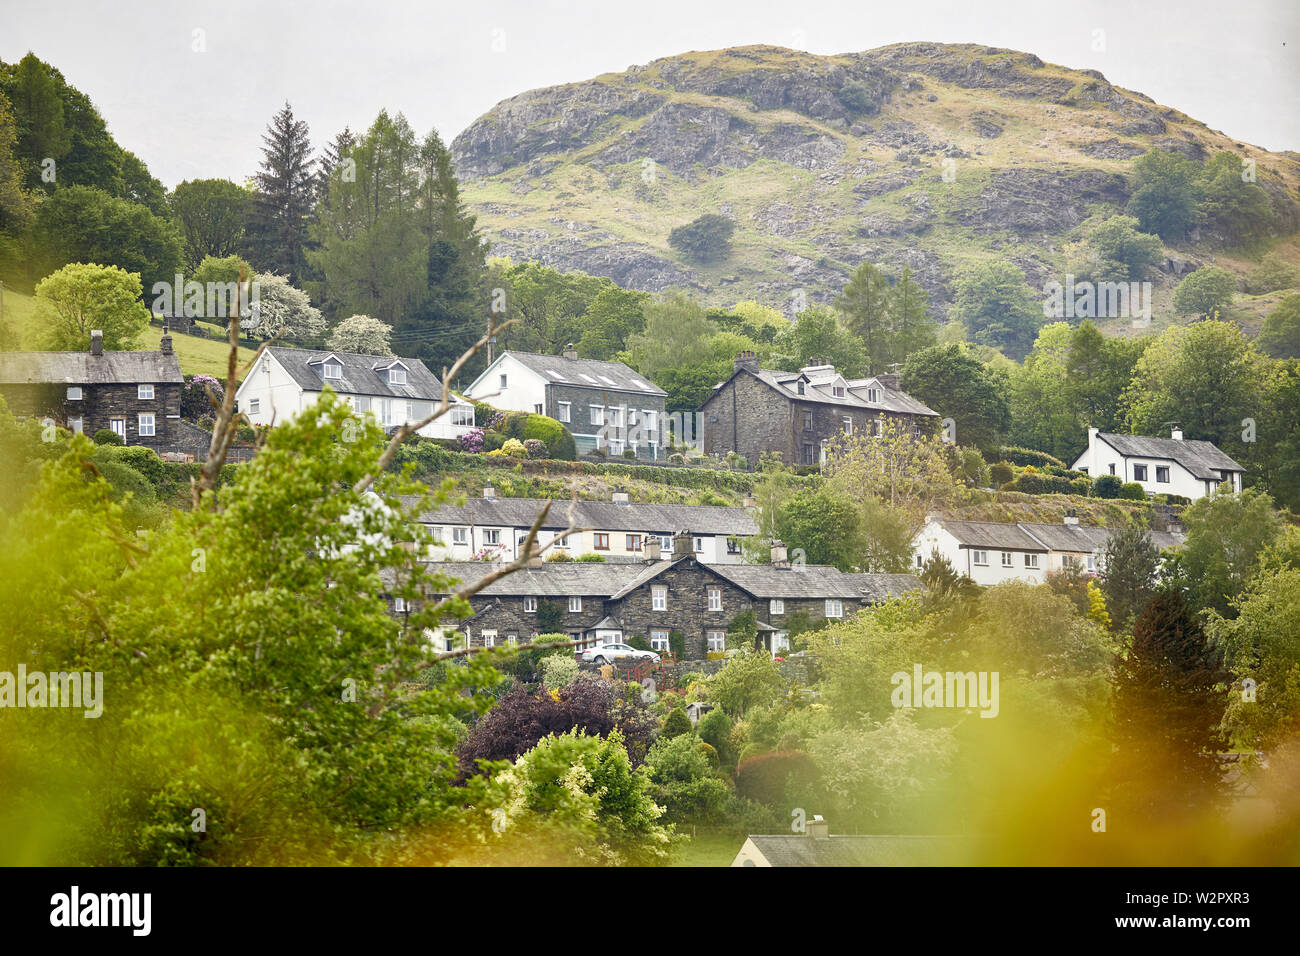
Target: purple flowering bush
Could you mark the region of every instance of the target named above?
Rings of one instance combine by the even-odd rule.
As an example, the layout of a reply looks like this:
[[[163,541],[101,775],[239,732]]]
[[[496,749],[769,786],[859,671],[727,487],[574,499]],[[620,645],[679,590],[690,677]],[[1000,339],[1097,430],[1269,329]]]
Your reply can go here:
[[[484,429],[478,428],[459,436],[459,441],[463,451],[474,453],[481,453],[484,449]]]

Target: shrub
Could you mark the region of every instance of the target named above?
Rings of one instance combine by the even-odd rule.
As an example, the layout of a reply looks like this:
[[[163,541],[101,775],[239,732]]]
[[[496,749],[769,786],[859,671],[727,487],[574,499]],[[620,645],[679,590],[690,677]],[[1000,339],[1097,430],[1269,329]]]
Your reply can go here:
[[[509,438],[504,441],[501,448],[504,454],[510,457],[521,458],[528,457],[528,452],[522,441],[513,438]]]
[[[659,735],[661,739],[670,739],[685,734],[693,734],[694,730],[684,709],[678,708],[672,711],[665,720]]]
[[[1140,484],[1132,482],[1122,484],[1119,489],[1117,497],[1122,499],[1137,500],[1146,500],[1146,492]]]
[[[543,459],[548,457],[549,452],[546,444],[542,440],[532,438],[524,440],[523,444],[529,458],[532,459]]]
[[[207,392],[210,389],[218,404],[224,400],[224,385],[215,377],[204,374],[197,374],[186,379],[181,395],[181,413],[183,420],[196,421],[205,416],[212,414],[213,410]]]
[[[123,446],[124,442],[121,436],[116,432],[110,429],[100,429],[94,433],[93,440],[96,445]]]
[[[680,660],[685,655],[685,638],[683,633],[677,630],[670,631],[669,641],[670,651]]]
[[[1012,481],[1014,477],[1013,471],[1009,465],[1003,462],[998,462],[990,467],[990,479],[993,487],[998,488]]]
[[[119,447],[109,446],[115,449],[107,453],[112,460],[124,463],[145,477],[150,483],[155,485],[164,480],[166,473],[166,465],[155,451],[142,446]]]
[[[1185,496],[1170,493],[1166,495],[1167,502],[1172,505],[1191,505],[1191,499]]]
[[[636,459],[636,452],[630,448],[626,448],[622,453],[622,457],[625,459]]]
[[[807,792],[815,782],[817,774],[816,766],[808,755],[800,752],[774,752],[742,760],[735,776],[736,791],[738,795],[769,806],[780,805]]]
[[[642,635],[634,634],[626,638],[625,641],[628,645],[636,649],[646,651],[653,650],[647,638]]]
[[[607,560],[604,555],[589,552],[578,556],[574,561],[582,563],[603,563]]]
[[[720,758],[717,749],[707,742],[701,741],[697,745],[697,750],[708,762],[711,769],[717,769],[720,764]]]
[[[1118,498],[1123,482],[1117,475],[1100,475],[1094,481],[1092,487],[1093,497],[1108,499]]]
[[[1023,466],[1036,466],[1041,468],[1054,465],[1062,468],[1066,467],[1065,463],[1059,459],[1047,453],[1017,446],[1005,446],[1000,449],[1000,456],[1002,460]]]
[[[557,690],[570,685],[578,678],[579,668],[577,661],[571,654],[551,654],[540,661],[543,686],[548,690]]]
[[[520,434],[515,436],[526,442],[531,439],[544,443],[552,458],[562,460],[574,460],[576,456],[576,446],[572,435],[563,424],[547,416],[529,413],[523,422]]]
[[[701,716],[696,727],[696,732],[701,741],[711,745],[716,751],[721,759],[729,760],[729,739],[733,724],[731,719],[721,708],[715,707]]]
[[[485,443],[485,432],[481,429],[474,429],[460,436],[458,440],[462,449],[467,452],[474,453],[479,453],[484,451]]]
[[[1070,484],[1073,494],[1080,496],[1088,496],[1090,491],[1090,485],[1089,480],[1085,477],[1079,477],[1070,480]]]
[[[686,225],[674,228],[668,236],[669,246],[697,262],[709,262],[726,257],[730,251],[730,241],[736,225],[725,216],[707,212]]]
[[[507,439],[504,435],[499,432],[493,431],[487,431],[483,433],[483,450],[489,452],[501,450],[506,443]]]

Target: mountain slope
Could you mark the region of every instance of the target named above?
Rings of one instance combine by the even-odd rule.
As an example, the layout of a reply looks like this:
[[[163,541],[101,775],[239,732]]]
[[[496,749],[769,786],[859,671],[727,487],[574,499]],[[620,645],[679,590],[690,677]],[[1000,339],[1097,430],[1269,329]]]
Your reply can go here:
[[[1282,256],[1300,260],[1294,234],[1300,226],[1300,158],[1240,144],[1177,111],[1110,84],[1100,73],[1047,65],[1031,54],[970,45],[911,43],[826,58],[770,46],[684,54],[583,82],[522,93],[499,104],[457,136],[452,149],[465,192],[497,254],[609,276],[628,288],[655,290],[682,285],[717,305],[751,297],[788,312],[801,300],[829,301],[863,258],[896,269],[909,264],[929,293],[938,318],[947,314],[954,276],[964,265],[986,258],[1009,259],[1024,268],[1032,286],[1063,277],[1062,241],[1099,205],[1119,211],[1128,198],[1127,171],[1132,158],[1157,145],[1201,160],[1222,149],[1256,160],[1259,180],[1281,215]],[[698,266],[668,247],[668,233],[704,212],[722,213],[736,222],[732,256],[720,263]],[[1164,262],[1157,307],[1178,276],[1212,257],[1230,268],[1249,265],[1214,251],[1208,243],[1181,248]]]

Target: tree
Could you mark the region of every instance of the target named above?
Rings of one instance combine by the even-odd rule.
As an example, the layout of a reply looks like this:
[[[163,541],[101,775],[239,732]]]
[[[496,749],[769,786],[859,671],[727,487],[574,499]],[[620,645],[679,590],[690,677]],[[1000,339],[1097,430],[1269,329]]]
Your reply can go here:
[[[352,148],[356,145],[356,138],[346,126],[326,147],[317,162],[316,177],[316,203],[322,203],[328,201],[330,184],[336,169],[341,169],[349,160]]]
[[[1084,320],[1071,334],[1066,361],[1066,379],[1070,405],[1074,408],[1077,422],[1083,427],[1093,426],[1105,431],[1117,431],[1121,426],[1120,403],[1122,392],[1132,379],[1135,366],[1152,340],[1148,337],[1123,338],[1103,335],[1091,320]],[[1078,444],[1074,450],[1082,449],[1083,445]]]
[[[778,333],[773,340],[773,361],[779,369],[794,370],[805,366],[816,360],[826,360],[848,378],[862,374],[866,366],[866,360],[860,340],[843,326],[834,311],[828,308],[816,306],[802,311],[792,323]]]
[[[1125,630],[1146,605],[1154,591],[1161,563],[1160,553],[1153,543],[1147,530],[1138,526],[1131,526],[1113,531],[1103,549],[1101,557],[1101,573],[1102,589],[1113,625],[1117,630]]]
[[[71,134],[65,121],[64,105],[56,72],[29,52],[17,64],[9,97],[18,123],[17,148],[26,168],[25,188],[52,191],[53,185],[42,180],[43,160],[48,158],[58,163],[72,148]]]
[[[747,649],[728,659],[725,666],[707,680],[710,698],[731,715],[741,718],[752,708],[771,704],[785,691],[786,683],[770,654],[765,651]]]
[[[167,199],[180,235],[183,267],[188,271],[196,270],[206,257],[223,258],[236,255],[242,247],[245,226],[251,201],[249,192],[243,187],[224,179],[182,181]]]
[[[1174,291],[1173,304],[1175,309],[1182,314],[1209,315],[1230,304],[1236,290],[1236,281],[1232,274],[1219,267],[1209,266],[1195,270],[1180,282]]]
[[[254,285],[258,292],[251,304],[254,315],[246,324],[249,333],[263,339],[287,336],[310,341],[315,340],[324,334],[326,326],[319,310],[312,306],[307,294],[291,285],[287,277],[273,274],[260,274],[255,277]]]
[[[868,372],[880,373],[886,370],[893,356],[890,319],[888,315],[889,283],[884,273],[865,260],[854,272],[835,304],[842,314],[845,327],[862,341]]]
[[[686,711],[682,707],[673,709],[665,720],[659,736],[660,740],[666,741],[682,735],[693,737],[694,731]]]
[[[300,282],[307,264],[306,253],[315,198],[315,184],[308,125],[294,117],[292,108],[288,102],[274,115],[263,137],[263,158],[259,170],[254,176],[254,192],[245,231],[247,256],[261,272],[282,274],[291,282]]]
[[[995,348],[1016,359],[1022,359],[1031,346],[1042,318],[1041,306],[1027,285],[1024,271],[1010,262],[996,261],[978,264],[957,281],[951,317],[963,323],[972,341]]]
[[[805,563],[833,565],[843,571],[854,571],[860,563],[862,550],[861,546],[859,513],[853,498],[836,489],[822,488],[797,492],[782,505],[776,517],[776,530],[780,540],[788,547],[790,555],[801,551]]]
[[[1088,275],[1080,274],[1076,278],[1103,281],[1143,280],[1146,276],[1148,268],[1159,260],[1164,249],[1159,236],[1140,231],[1138,219],[1130,216],[1111,216],[1085,230],[1084,239],[1094,252],[1100,268]]]
[[[156,216],[145,206],[114,197],[97,187],[67,186],[59,189],[39,205],[33,230],[38,253],[37,271],[42,275],[71,262],[109,264],[139,274],[144,288],[152,290],[158,282],[172,283],[180,258],[179,240],[171,223]]]
[[[1267,192],[1256,182],[1250,181],[1244,176],[1242,159],[1233,153],[1222,151],[1212,156],[1202,168],[1200,179],[1201,203],[1199,210],[1207,227],[1216,231],[1224,242],[1241,243],[1264,236],[1277,221]]]
[[[685,733],[668,738],[661,737],[651,749],[646,761],[655,802],[665,808],[664,821],[693,825],[701,823],[723,823],[733,796],[728,786],[716,773],[701,748],[701,742],[693,733]],[[684,711],[674,709],[673,714],[684,715]],[[721,710],[713,711],[726,718]]]
[[[1244,591],[1266,548],[1275,541],[1281,530],[1281,523],[1269,495],[1249,488],[1236,495],[1220,494],[1198,499],[1185,509],[1182,517],[1186,528],[1186,540],[1174,556],[1172,573],[1186,586],[1195,609],[1213,609],[1223,617],[1233,616],[1232,603]]]
[[[1129,210],[1138,220],[1140,229],[1146,233],[1153,233],[1170,242],[1181,241],[1200,220],[1198,208],[1200,193],[1197,182],[1198,172],[1194,163],[1175,150],[1150,149],[1134,162],[1131,169]]]
[[[8,100],[0,91],[0,237],[6,235],[16,235],[26,227],[32,215],[32,201],[23,183],[23,171],[16,152],[18,136],[14,116]],[[3,259],[4,249],[0,246],[0,263]]]
[[[1142,823],[1164,822],[1166,817],[1202,807],[1218,798],[1222,782],[1217,753],[1221,740],[1219,727],[1223,709],[1222,686],[1226,681],[1220,650],[1211,644],[1181,592],[1171,588],[1156,595],[1136,620],[1131,647],[1115,661],[1113,743],[1117,746],[1114,798],[1135,830]]]
[[[932,346],[910,356],[902,371],[901,384],[904,391],[923,402],[943,416],[952,418],[955,425],[955,439],[958,444],[975,447],[988,454],[995,453],[1011,423],[1006,377],[984,365],[962,344]]]
[[[892,329],[892,345],[891,364],[903,363],[911,354],[934,345],[937,340],[937,325],[930,316],[928,296],[924,289],[915,281],[910,266],[905,266],[889,291],[888,313]]]
[[[339,351],[375,355],[390,356],[394,354],[390,342],[391,327],[377,319],[364,315],[353,315],[339,323],[331,334],[327,342],[328,348]]]
[[[1283,298],[1276,308],[1268,314],[1259,334],[1256,344],[1260,351],[1269,356],[1280,359],[1300,357],[1300,294],[1292,294]]]
[[[148,322],[148,311],[140,301],[141,283],[138,273],[129,273],[115,266],[101,266],[90,264],[70,264],[44,278],[36,287],[36,299],[53,315],[48,335],[50,347],[56,350],[85,350],[89,348],[91,330],[103,331],[103,349],[108,350],[130,349]]]
[[[707,212],[687,224],[672,229],[668,238],[668,245],[693,261],[704,264],[724,259],[729,255],[731,238],[735,228],[734,221],[724,216]]]
[[[684,358],[700,355],[714,331],[705,315],[702,307],[681,290],[673,289],[644,304],[644,331],[629,338],[629,364],[644,375],[654,377],[657,372],[681,365]]]

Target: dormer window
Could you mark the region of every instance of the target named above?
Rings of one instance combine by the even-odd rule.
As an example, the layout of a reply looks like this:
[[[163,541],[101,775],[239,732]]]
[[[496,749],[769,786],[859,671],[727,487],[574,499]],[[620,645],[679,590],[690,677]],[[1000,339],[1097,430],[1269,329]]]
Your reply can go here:
[[[832,386],[832,395],[836,398],[841,398],[845,397],[845,388],[842,386]]]
[[[337,380],[342,378],[342,365],[336,361],[326,361],[322,366],[322,377],[328,380],[330,379]]]
[[[801,395],[805,394],[805,382],[801,380],[797,382],[796,388],[797,394]]]
[[[867,388],[867,401],[872,404],[878,404],[880,401],[880,390],[877,388]]]
[[[393,367],[388,370],[388,380],[390,385],[403,385],[407,384],[407,372],[405,368]]]

